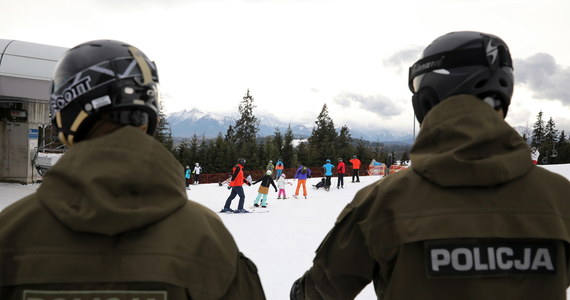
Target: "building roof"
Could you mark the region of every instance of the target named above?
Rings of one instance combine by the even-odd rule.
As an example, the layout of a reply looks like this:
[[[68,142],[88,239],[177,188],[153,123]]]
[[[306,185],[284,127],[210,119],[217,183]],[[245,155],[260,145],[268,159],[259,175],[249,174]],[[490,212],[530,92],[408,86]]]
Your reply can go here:
[[[48,100],[52,73],[58,61],[64,54],[67,48],[13,40],[0,39],[0,98],[11,98],[39,100]]]

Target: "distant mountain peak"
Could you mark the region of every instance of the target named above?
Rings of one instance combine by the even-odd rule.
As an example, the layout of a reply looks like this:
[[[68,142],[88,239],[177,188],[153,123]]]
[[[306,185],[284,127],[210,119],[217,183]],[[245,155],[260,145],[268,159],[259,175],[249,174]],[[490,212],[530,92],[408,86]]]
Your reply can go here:
[[[190,110],[184,110],[172,113],[167,115],[167,120],[170,124],[173,136],[176,137],[188,138],[194,135],[210,138],[215,138],[220,132],[223,136],[229,127],[235,125],[235,121],[239,118],[239,115],[221,115],[210,113],[206,113],[194,108]],[[274,115],[269,113],[255,115],[260,122],[258,135],[262,137],[274,135],[277,127],[283,135],[290,125],[295,137],[302,138],[310,136],[315,125],[309,126],[299,123],[284,122]],[[353,139],[362,139],[374,142],[378,141],[385,142],[412,143],[412,134],[395,133],[381,128],[370,128],[363,130],[358,130],[354,129],[349,126],[351,135]]]

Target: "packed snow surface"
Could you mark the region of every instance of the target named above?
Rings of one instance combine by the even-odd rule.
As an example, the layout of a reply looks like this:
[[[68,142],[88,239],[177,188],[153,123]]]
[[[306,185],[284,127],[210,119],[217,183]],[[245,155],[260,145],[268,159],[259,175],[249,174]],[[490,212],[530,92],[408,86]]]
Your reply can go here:
[[[289,178],[291,184],[286,186],[287,200],[277,200],[277,195],[271,187],[268,199],[268,213],[231,214],[223,213],[219,215],[233,236],[241,251],[257,265],[267,298],[271,300],[288,300],[291,284],[311,266],[315,251],[326,234],[332,227],[339,213],[353,198],[356,192],[363,187],[381,179],[377,176],[360,176],[360,183],[351,183],[351,176],[346,176],[344,189],[336,189],[337,179],[333,177],[331,191],[312,188],[321,178],[310,178],[307,183],[308,195],[307,200],[301,196],[297,199],[292,198],[297,182]],[[217,184],[191,185],[191,190],[187,191],[189,199],[200,203],[217,212],[222,208],[230,192],[225,186],[221,187]],[[0,183],[0,210],[15,201],[35,191],[39,184],[24,185],[11,183]],[[259,184],[252,186],[244,186],[246,197],[245,209],[251,209]],[[570,164],[543,166],[570,179]],[[355,299],[377,299],[371,283]],[[236,197],[232,203],[232,209],[237,208],[238,198]]]

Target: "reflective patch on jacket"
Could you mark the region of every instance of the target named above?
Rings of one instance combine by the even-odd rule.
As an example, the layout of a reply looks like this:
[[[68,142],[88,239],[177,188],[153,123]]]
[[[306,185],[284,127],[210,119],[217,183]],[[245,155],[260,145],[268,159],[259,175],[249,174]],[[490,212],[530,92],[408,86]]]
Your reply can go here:
[[[95,290],[97,291],[81,290],[55,291],[44,290],[24,290],[22,299],[25,300],[168,300],[168,293],[165,291],[127,291],[121,290],[105,291]]]
[[[552,242],[541,241],[501,240],[490,240],[470,239],[468,240],[441,240],[424,242],[424,248],[426,260],[426,268],[428,277],[454,277],[475,276],[479,277],[492,276],[503,276],[516,274],[535,275],[554,275],[556,271],[556,245]]]

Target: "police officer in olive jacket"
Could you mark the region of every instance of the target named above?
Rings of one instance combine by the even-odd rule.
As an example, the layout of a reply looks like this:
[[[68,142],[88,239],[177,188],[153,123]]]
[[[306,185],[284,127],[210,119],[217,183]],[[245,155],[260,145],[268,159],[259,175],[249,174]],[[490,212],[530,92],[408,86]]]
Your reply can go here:
[[[497,36],[476,32],[453,32],[438,38],[424,50],[422,58],[410,68],[409,86],[413,94],[412,102],[421,129],[411,152],[412,168],[388,177],[362,189],[338,216],[335,225],[318,248],[311,268],[292,285],[291,299],[352,299],[372,280],[378,299],[518,299],[566,299],[566,290],[569,284],[570,201],[570,182],[565,178],[534,165],[530,158],[530,149],[523,139],[504,121],[513,91],[512,63],[507,45]]]
[[[0,213],[0,300],[59,299],[89,300],[96,299],[265,299],[255,265],[240,252],[233,238],[216,214],[209,209],[187,199],[181,166],[168,150],[152,137],[157,125],[159,108],[158,77],[156,67],[138,48],[116,41],[101,40],[84,43],[69,50],[56,67],[50,101],[54,126],[58,128],[60,140],[70,147],[69,151],[49,170],[37,192],[15,203]]]

